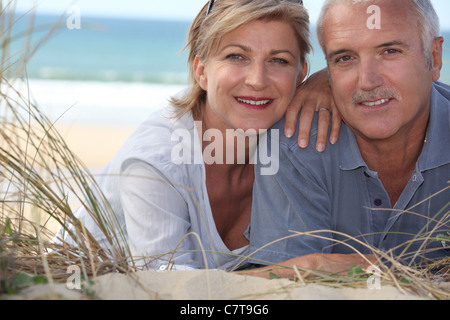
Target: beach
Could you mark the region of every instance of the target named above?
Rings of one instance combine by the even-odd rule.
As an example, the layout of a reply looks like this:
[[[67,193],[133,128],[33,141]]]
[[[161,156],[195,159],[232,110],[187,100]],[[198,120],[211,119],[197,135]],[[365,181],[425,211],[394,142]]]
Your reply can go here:
[[[94,175],[107,165],[136,127],[152,113],[166,106],[169,98],[185,88],[187,75],[184,58],[179,55],[188,23],[164,24],[165,32],[173,31],[179,37],[175,40],[152,25],[145,24],[146,30],[153,29],[157,40],[148,38],[142,27],[142,22],[132,24],[128,21],[115,22],[107,20],[93,20],[91,24],[100,23],[108,28],[93,29],[94,33],[84,28],[80,31],[63,31],[59,38],[62,42],[50,42],[31,64],[29,71],[31,76],[27,83],[21,86],[22,95],[34,101],[62,136],[70,149]],[[67,274],[67,282],[62,281],[31,287],[16,295],[6,297],[10,299],[93,299],[116,300],[411,300],[434,299],[431,295],[424,294],[416,295],[390,282],[373,289],[365,280],[347,286],[337,283],[310,284],[283,279],[268,280],[229,272],[213,270],[167,271],[163,272],[147,271],[126,274],[112,273],[92,278],[90,283],[84,283],[83,288],[72,288],[70,280],[71,273]],[[449,82],[449,50],[445,49],[447,55],[443,80]],[[314,62],[314,72],[323,65]],[[161,56],[169,57],[167,61],[156,61]],[[148,47],[131,47],[144,42]],[[450,290],[447,284],[437,284],[444,286],[446,291]],[[150,60],[154,65],[146,67]],[[127,45],[117,45],[117,41]],[[168,43],[178,45],[170,47]],[[115,32],[104,32],[109,29]]]
[[[41,110],[55,126],[75,155],[77,155],[90,170],[97,171],[106,166],[136,127],[154,112],[167,106],[169,98],[184,89],[185,85],[151,84],[141,83],[64,81],[39,80],[31,79],[27,86],[21,86],[22,95],[29,90],[33,99]]]
[[[67,276],[68,282],[35,286],[26,289],[20,294],[8,297],[8,299],[78,299],[127,300],[415,300],[432,299],[432,296],[416,295],[390,284],[382,284],[379,288],[371,289],[365,279],[354,285],[347,286],[336,283],[310,284],[283,279],[268,280],[229,272],[214,270],[198,270],[196,271],[169,271],[163,272],[147,271],[125,274],[111,273],[90,279],[92,281],[82,289],[70,288],[70,272]],[[139,85],[90,83],[65,83],[61,84],[45,81],[33,81],[30,88],[34,90],[38,87],[39,97],[59,132],[71,150],[93,174],[99,172],[114,156],[139,123],[152,112],[164,106],[168,97],[183,88],[182,86]],[[63,112],[64,105],[76,102],[73,93],[83,91],[87,92],[77,104],[67,112]],[[131,109],[138,115],[135,121],[119,119]],[[104,103],[113,106],[107,109],[101,104],[94,107],[100,91]],[[99,113],[105,112],[105,117],[95,118],[89,116],[93,110]],[[121,107],[125,101],[123,95],[125,91],[127,96],[128,107]],[[57,87],[57,95],[46,95]],[[146,100],[147,94],[154,94],[155,99]],[[57,97],[64,98],[68,103],[62,104]]]
[[[126,126],[116,126],[101,124],[97,125],[91,124],[71,125],[65,124],[55,126],[64,139],[71,151],[93,172],[97,172],[107,165],[130,135],[135,130],[135,126],[130,125]]]
[[[97,278],[93,278],[89,284],[83,283],[83,290],[70,289],[67,284],[42,285],[29,288],[25,290],[20,294],[8,297],[8,299],[66,299],[81,300],[90,299],[113,300],[141,300],[206,301],[266,301],[270,307],[270,300],[284,301],[289,300],[433,300],[432,296],[416,295],[390,284],[384,285],[374,289],[369,289],[364,281],[353,285],[347,286],[334,283],[314,284],[304,284],[286,279],[276,279],[270,280],[217,270],[198,270],[196,271],[167,271],[163,272],[149,271],[126,274],[111,273]],[[444,290],[450,290],[450,284],[441,284],[440,288]],[[177,310],[169,310],[169,312],[177,312]]]
[[[64,283],[31,287],[12,299],[92,299],[117,300],[242,300],[412,300],[433,299],[431,296],[417,295],[396,287],[391,283],[384,285],[377,289],[370,289],[364,281],[355,286],[344,286],[337,284],[304,284],[286,279],[267,280],[228,272],[213,270],[198,270],[186,272],[177,271],[159,272],[149,271],[126,274],[112,273],[93,278],[88,290],[72,290]],[[181,85],[140,84],[61,81],[32,80],[29,85],[33,95],[51,120],[71,150],[95,176],[112,159],[119,149],[140,123],[153,112],[165,106],[169,97],[183,89]],[[450,290],[448,284],[445,290]]]

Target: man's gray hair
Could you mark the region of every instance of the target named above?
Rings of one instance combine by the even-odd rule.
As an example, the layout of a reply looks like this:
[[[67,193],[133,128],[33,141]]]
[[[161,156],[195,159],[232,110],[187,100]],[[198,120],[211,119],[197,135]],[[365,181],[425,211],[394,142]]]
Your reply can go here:
[[[439,18],[430,0],[401,0],[404,1],[408,1],[413,7],[419,19],[419,26],[422,31],[422,47],[427,60],[427,65],[430,69],[432,66],[432,54],[430,49],[434,40],[440,36],[440,27]],[[346,2],[351,2],[354,4],[365,2],[377,2],[380,0],[326,0],[322,8],[322,10],[317,23],[317,32],[318,40],[324,52],[325,50],[323,31],[323,25],[325,17],[330,9],[330,8],[339,3]]]

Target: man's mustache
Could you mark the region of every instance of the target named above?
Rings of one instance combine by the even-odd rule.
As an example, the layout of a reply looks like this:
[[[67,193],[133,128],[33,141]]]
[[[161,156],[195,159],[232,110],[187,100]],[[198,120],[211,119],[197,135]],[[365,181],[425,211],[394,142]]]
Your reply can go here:
[[[379,88],[369,91],[359,91],[355,92],[352,96],[352,103],[354,104],[358,104],[365,101],[375,101],[383,99],[392,99],[401,100],[401,96],[399,92],[397,90],[390,88]]]

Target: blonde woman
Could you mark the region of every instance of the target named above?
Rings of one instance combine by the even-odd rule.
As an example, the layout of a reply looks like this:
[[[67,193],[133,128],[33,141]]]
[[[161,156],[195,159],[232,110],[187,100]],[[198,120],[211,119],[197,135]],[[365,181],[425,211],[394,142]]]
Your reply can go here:
[[[270,159],[269,153],[259,156],[255,144],[263,142],[263,133],[282,118],[307,74],[306,56],[311,50],[309,39],[309,17],[301,1],[257,0],[226,0],[207,3],[191,25],[188,46],[192,85],[173,99],[166,109],[149,117],[128,140],[105,170],[103,176],[98,182],[114,210],[134,257],[146,257],[144,266],[155,269],[233,268],[240,259],[238,255],[245,255],[249,241],[246,235],[250,220],[254,174],[254,163],[263,157],[272,161],[272,169],[276,171],[276,157]],[[106,239],[92,221],[86,209],[80,209],[78,215],[95,237],[107,247]],[[328,126],[329,112],[323,113]]]

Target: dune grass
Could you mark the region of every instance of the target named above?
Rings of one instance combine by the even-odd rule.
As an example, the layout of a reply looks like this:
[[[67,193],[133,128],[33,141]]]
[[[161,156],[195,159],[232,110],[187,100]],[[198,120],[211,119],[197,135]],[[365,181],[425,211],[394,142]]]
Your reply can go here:
[[[26,63],[52,33],[53,28],[39,41],[33,41],[34,19],[31,13],[28,33],[15,35],[12,28],[17,18],[25,19],[14,15],[14,0],[0,7],[1,58],[0,71],[0,207],[0,295],[16,292],[25,286],[42,283],[67,282],[69,266],[79,266],[86,280],[112,272],[130,273],[136,270],[124,234],[120,232],[114,213],[99,189],[93,176],[67,145],[50,120],[41,112],[39,106],[27,92]],[[402,290],[435,299],[450,299],[449,287],[442,289],[435,277],[435,270],[439,268],[443,280],[449,280],[450,257],[421,269],[402,264],[388,253],[377,252],[378,259],[391,262],[390,266],[380,265],[380,274],[383,284],[392,284]],[[303,270],[299,267],[295,269],[297,276],[295,280],[301,285],[312,283],[336,287],[366,287],[369,275],[356,266],[345,275],[330,274],[317,270]],[[76,217],[72,203],[73,199],[86,208],[108,239],[109,249],[103,248]],[[55,232],[61,226],[78,244],[74,247],[68,246],[64,241],[54,242]],[[11,42],[19,39],[24,42],[20,52],[11,52]],[[415,240],[435,241],[440,239],[428,239],[425,233]],[[446,216],[448,220],[449,210],[447,205]],[[443,236],[442,241],[449,240]]]
[[[17,35],[12,31],[17,19],[25,19],[25,16],[14,15],[14,0],[1,7],[0,20],[1,43],[0,90],[0,181],[1,185],[0,198],[0,293],[15,290],[17,286],[15,280],[18,275],[25,273],[38,277],[45,276],[48,282],[67,277],[66,270],[72,264],[82,265],[85,277],[112,271],[127,271],[130,267],[128,248],[122,248],[119,244],[124,237],[121,233],[111,232],[116,224],[115,216],[106,200],[100,196],[94,197],[97,186],[95,180],[88,170],[69,149],[51,121],[41,112],[29,93],[26,75],[26,64],[42,44],[48,39],[58,26],[49,29],[42,38],[36,40],[32,37],[36,28],[32,11],[27,16],[29,26],[26,33]],[[69,202],[71,198],[77,199],[95,218],[114,250],[104,250],[76,218]],[[53,242],[55,225],[65,228],[67,233],[77,240],[77,249]],[[10,52],[13,39],[24,42],[19,52]],[[68,228],[69,224],[77,227],[72,229]]]

